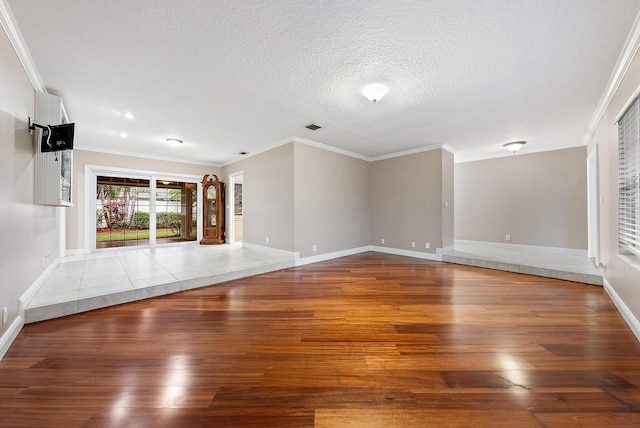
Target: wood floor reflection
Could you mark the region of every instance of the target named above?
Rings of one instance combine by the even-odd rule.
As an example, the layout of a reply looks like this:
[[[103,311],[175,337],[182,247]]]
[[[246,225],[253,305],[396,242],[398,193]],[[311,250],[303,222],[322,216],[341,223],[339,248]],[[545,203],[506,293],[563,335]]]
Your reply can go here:
[[[25,326],[0,365],[0,427],[245,427],[249,426],[306,427],[573,427],[640,427],[640,345],[601,287],[377,253],[362,254]]]

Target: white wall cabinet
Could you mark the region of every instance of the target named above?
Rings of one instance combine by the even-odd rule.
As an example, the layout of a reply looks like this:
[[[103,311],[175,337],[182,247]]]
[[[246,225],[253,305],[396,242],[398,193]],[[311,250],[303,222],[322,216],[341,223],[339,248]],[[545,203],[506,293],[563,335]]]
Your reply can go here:
[[[72,206],[72,192],[73,150],[63,150],[56,152],[41,152],[41,145],[42,130],[37,128],[34,132],[35,156],[35,203],[43,205],[64,206]],[[62,100],[59,96],[43,93],[36,93],[36,108],[34,121],[41,125],[56,125],[68,123]]]

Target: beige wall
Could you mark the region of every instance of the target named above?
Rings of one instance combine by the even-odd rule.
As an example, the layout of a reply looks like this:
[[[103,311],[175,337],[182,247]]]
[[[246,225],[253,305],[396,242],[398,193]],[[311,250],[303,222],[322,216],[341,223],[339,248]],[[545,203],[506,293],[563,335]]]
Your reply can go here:
[[[144,171],[172,174],[183,174],[199,176],[203,176],[208,173],[216,174],[221,181],[225,181],[220,175],[221,168],[217,167],[166,161],[119,155],[80,150],[74,150],[73,171],[73,207],[68,209],[66,221],[66,250],[75,250],[84,248],[85,228],[84,224],[85,200],[84,196],[85,166],[88,165]],[[89,233],[95,233],[94,228]]]
[[[510,234],[512,244],[580,249],[587,249],[587,192],[586,147],[568,149],[469,162],[456,164],[455,175],[455,239],[505,243],[505,235]]]
[[[294,145],[290,143],[226,166],[222,170],[222,180],[228,182],[229,174],[243,171],[243,242],[289,251],[294,251]],[[269,244],[265,243],[268,236]]]
[[[451,206],[447,211],[443,210],[443,195],[451,196],[452,181],[453,155],[441,149],[404,156],[377,161],[371,164],[370,180],[371,244],[377,246],[429,253],[435,253],[436,248],[441,248],[452,241],[452,233],[450,229],[454,211]],[[431,249],[425,249],[428,241]],[[416,243],[415,249],[412,245],[412,241]],[[383,245],[381,239],[386,240]]]
[[[442,202],[441,206],[442,212],[442,239],[441,248],[445,248],[454,245],[454,224],[455,204],[454,191],[455,173],[454,154],[442,149]]]
[[[367,246],[370,242],[369,206],[369,162],[299,143],[294,143],[294,188],[295,250],[299,252],[301,257],[306,257]],[[317,251],[313,252],[312,247],[315,243]]]
[[[637,322],[640,318],[640,267],[632,265],[621,258],[618,252],[618,157],[618,135],[615,120],[625,104],[640,85],[640,58],[637,54],[633,60],[589,143],[588,150],[597,149],[599,158],[599,195],[602,199],[602,204],[600,208],[600,247],[601,261],[606,265],[605,278],[633,314]]]
[[[0,327],[0,338],[19,314],[19,299],[22,295],[58,256],[59,246],[57,211],[62,209],[34,204],[34,147],[26,121],[28,116],[33,117],[35,92],[16,55],[4,31],[0,31],[0,201],[0,276],[0,308],[8,307],[8,322]]]

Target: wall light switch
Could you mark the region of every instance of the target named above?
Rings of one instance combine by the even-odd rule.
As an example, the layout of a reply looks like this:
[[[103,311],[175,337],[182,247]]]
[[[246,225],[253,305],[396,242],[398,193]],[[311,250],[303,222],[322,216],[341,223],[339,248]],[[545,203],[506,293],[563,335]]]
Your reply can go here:
[[[413,242],[412,241],[411,246],[415,248],[416,244],[415,246],[415,242]]]
[[[509,234],[508,234],[505,236],[505,240],[508,241],[512,240],[511,239],[511,235]]]
[[[312,251],[315,252],[317,251],[317,247],[315,243],[312,247]]]
[[[266,244],[269,244],[270,240],[270,238],[268,237],[266,237]]]
[[[381,239],[381,244],[384,244],[385,242],[384,238]]]

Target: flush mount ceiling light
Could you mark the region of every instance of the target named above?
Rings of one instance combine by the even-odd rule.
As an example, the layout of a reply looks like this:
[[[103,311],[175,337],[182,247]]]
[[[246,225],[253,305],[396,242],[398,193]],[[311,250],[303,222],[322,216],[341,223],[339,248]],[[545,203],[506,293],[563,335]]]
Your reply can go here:
[[[132,120],[134,117],[132,113],[128,112],[124,114],[124,117],[129,120]]]
[[[178,145],[183,143],[183,141],[179,139],[173,138],[167,138],[166,141],[171,144],[174,145]]]
[[[120,132],[119,135],[121,138],[125,138],[127,137],[127,133],[125,132]]]
[[[381,83],[373,83],[366,86],[362,89],[362,94],[370,101],[375,103],[376,102],[385,96],[388,91],[388,87]]]
[[[523,147],[526,143],[525,141],[516,141],[514,142],[510,142],[503,145],[505,148],[513,153],[515,153]]]

